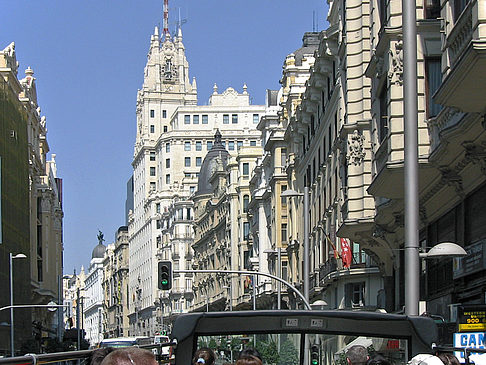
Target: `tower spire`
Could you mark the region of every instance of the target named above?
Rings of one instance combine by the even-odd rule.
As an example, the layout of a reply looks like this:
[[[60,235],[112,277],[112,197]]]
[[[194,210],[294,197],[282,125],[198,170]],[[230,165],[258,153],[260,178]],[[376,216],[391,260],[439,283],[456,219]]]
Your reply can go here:
[[[164,0],[164,5],[163,24],[164,27],[163,32],[165,38],[171,37],[170,36],[168,25],[169,24],[168,19],[168,0]]]

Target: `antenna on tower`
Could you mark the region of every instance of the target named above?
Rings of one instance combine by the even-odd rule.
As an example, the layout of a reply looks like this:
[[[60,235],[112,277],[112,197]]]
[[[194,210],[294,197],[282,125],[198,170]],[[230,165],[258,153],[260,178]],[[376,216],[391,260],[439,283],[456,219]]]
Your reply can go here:
[[[179,7],[178,9],[178,21],[176,23],[176,28],[175,33],[176,35],[178,31],[182,26],[183,24],[187,23],[187,18],[181,19],[181,11]]]
[[[164,24],[163,32],[165,39],[170,38],[170,35],[168,25],[168,0],[164,0],[163,17],[163,26]]]
[[[313,20],[313,27],[312,25],[313,32],[317,32],[318,31],[317,16],[318,18],[316,11],[313,11],[313,17],[312,22]]]

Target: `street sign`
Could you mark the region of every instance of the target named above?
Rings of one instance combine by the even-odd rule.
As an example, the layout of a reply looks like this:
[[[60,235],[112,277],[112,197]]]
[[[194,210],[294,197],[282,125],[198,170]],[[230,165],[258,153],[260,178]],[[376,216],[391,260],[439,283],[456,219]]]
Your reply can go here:
[[[485,349],[486,332],[470,332],[468,333],[464,332],[459,333],[454,333],[454,347],[471,348],[476,348]],[[486,354],[472,353],[469,358],[477,364],[482,364],[486,363]],[[464,352],[460,351],[457,351],[454,353],[461,363],[465,362]]]

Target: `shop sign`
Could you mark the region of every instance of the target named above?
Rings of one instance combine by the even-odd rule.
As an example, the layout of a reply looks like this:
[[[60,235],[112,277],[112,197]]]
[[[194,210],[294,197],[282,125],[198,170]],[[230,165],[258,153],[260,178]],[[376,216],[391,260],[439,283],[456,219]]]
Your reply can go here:
[[[486,267],[486,256],[484,253],[486,249],[486,240],[482,240],[463,248],[467,251],[467,256],[459,258],[455,258],[453,264],[453,278],[455,279],[478,272],[483,271]]]
[[[470,348],[476,348],[485,349],[486,332],[471,332],[469,333],[454,333],[454,340],[453,347]],[[469,358],[477,364],[482,364],[486,363],[486,353],[482,354],[478,353],[470,353]],[[465,363],[465,357],[463,351],[456,351],[454,354],[459,360],[461,363]]]
[[[459,332],[467,332],[476,331],[480,332],[482,331],[486,331],[486,305],[478,305],[476,306],[458,306],[458,315],[457,319]]]

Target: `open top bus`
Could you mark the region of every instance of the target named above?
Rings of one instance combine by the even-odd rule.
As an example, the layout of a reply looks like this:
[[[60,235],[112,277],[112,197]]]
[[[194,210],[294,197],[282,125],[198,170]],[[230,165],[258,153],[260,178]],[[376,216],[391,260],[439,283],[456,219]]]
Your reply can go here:
[[[405,364],[415,355],[421,353],[433,353],[433,346],[438,336],[438,328],[432,318],[367,312],[332,311],[240,311],[238,312],[221,312],[193,313],[181,315],[176,319],[172,333],[172,340],[177,342],[175,353],[175,364],[180,365],[188,365],[192,363],[191,359],[197,348],[208,347],[215,351],[216,357],[216,365],[231,364],[235,362],[241,349],[251,347],[256,348],[262,356],[264,364],[289,365],[332,365],[347,365],[345,355],[348,348],[357,344],[365,346],[371,355],[374,351],[386,357],[393,364]]]

